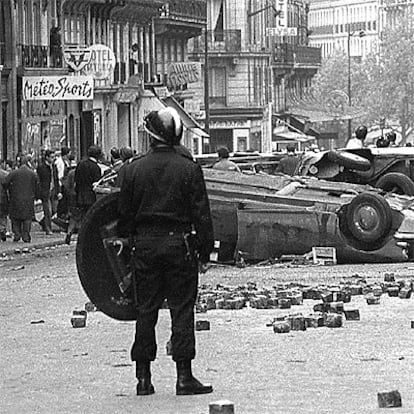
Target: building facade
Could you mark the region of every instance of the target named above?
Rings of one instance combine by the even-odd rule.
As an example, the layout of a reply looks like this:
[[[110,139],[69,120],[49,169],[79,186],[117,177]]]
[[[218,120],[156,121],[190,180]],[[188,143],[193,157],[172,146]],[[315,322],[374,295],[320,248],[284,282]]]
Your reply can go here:
[[[13,158],[19,151],[36,155],[44,148],[59,148],[64,145],[70,146],[80,159],[91,144],[101,145],[107,154],[112,146],[131,146],[139,152],[148,150],[148,137],[142,127],[143,117],[152,110],[161,108],[168,104],[174,105],[182,112],[186,125],[185,144],[201,148],[202,132],[194,119],[185,112],[176,99],[181,97],[188,83],[197,82],[200,69],[187,61],[187,39],[199,36],[206,23],[206,2],[202,0],[184,0],[177,2],[150,0],[16,0],[0,2],[0,54],[2,111],[0,120],[1,158]],[[57,99],[51,94],[44,94],[45,99],[26,92],[35,91],[36,85],[55,85],[64,80],[73,86],[71,92],[80,90],[76,82],[93,78],[93,99],[87,96]]]
[[[259,0],[208,0],[207,4],[208,12],[206,36],[195,38],[189,44],[189,59],[203,63],[204,68],[207,59],[208,75],[208,105],[209,115],[205,113],[206,103],[201,105],[202,110],[194,114],[201,122],[209,124],[210,140],[208,147],[203,150],[214,152],[219,146],[225,145],[232,151],[256,150],[264,152],[272,151],[273,130],[278,116],[282,119],[289,119],[287,97],[292,94],[302,95],[310,86],[311,80],[321,63],[320,48],[309,47],[307,27],[308,9],[305,1],[278,0],[273,1]],[[199,99],[202,100],[202,94],[198,93]],[[198,91],[202,91],[201,84]]]

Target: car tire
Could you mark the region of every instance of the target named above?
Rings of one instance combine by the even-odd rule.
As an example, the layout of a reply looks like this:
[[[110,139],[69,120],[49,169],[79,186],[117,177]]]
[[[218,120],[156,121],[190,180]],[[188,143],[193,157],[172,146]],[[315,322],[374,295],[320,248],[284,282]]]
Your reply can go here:
[[[396,172],[391,172],[393,173],[388,173],[382,176],[378,179],[376,183],[376,187],[380,188],[387,192],[392,192],[398,194],[403,194],[407,195],[412,196],[414,195],[414,183],[409,177],[402,173]]]
[[[391,208],[386,200],[381,195],[367,192],[358,195],[347,205],[346,205],[342,215],[340,215],[340,228],[352,246],[358,249],[368,251],[376,250],[384,245],[390,233],[393,221]]]
[[[345,151],[337,151],[333,150],[328,152],[327,156],[328,160],[344,167],[348,169],[360,171],[368,171],[371,167],[371,163],[368,159],[353,153]]]

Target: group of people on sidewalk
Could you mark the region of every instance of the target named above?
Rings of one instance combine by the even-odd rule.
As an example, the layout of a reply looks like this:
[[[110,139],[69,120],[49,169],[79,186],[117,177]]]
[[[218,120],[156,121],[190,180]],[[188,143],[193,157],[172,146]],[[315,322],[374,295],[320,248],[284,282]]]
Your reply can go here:
[[[27,243],[31,242],[31,236],[32,222],[36,221],[35,207],[42,205],[43,218],[37,221],[46,235],[52,234],[52,222],[56,223],[62,230],[66,230],[65,243],[70,244],[72,235],[79,229],[83,217],[96,199],[93,189],[93,183],[99,180],[106,170],[118,169],[128,159],[134,155],[131,148],[112,149],[111,164],[107,166],[102,162],[103,154],[99,146],[93,145],[88,149],[87,158],[76,164],[74,156],[69,148],[63,146],[60,151],[44,150],[36,163],[30,155],[18,155],[13,166],[5,162],[0,164],[0,241],[5,242],[10,233],[14,242],[22,241]],[[8,223],[8,218],[11,223],[11,229]]]

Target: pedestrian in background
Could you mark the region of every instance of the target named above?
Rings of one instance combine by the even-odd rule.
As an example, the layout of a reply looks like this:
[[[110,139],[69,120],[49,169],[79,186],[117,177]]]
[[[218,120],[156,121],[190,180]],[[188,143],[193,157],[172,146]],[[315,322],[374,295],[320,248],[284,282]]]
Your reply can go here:
[[[82,219],[89,209],[96,201],[96,195],[93,188],[93,184],[101,178],[102,174],[101,169],[98,163],[102,156],[102,151],[100,147],[95,145],[89,146],[87,153],[89,157],[80,161],[76,168],[74,180],[75,180],[76,200],[77,207],[79,207],[81,211]]]
[[[65,243],[70,245],[72,235],[79,230],[81,223],[82,213],[76,202],[75,178],[76,168],[76,162],[72,161],[71,165],[63,181],[63,187],[65,192],[65,196],[67,200],[68,208],[68,226],[65,238]]]
[[[295,174],[296,168],[300,160],[299,156],[296,153],[296,149],[295,144],[288,144],[286,148],[287,150],[287,155],[284,156],[280,161],[277,167],[275,172],[280,173],[281,173],[292,176]]]
[[[61,187],[58,175],[58,171],[54,161],[55,161],[54,151],[49,150],[45,150],[43,159],[37,169],[40,185],[40,197],[42,204],[44,216],[40,223],[47,236],[52,234],[52,216],[56,213],[58,201],[62,198]]]
[[[9,173],[5,181],[5,187],[8,193],[9,203],[9,214],[12,226],[12,230],[14,237],[13,241],[17,242],[21,239],[27,243],[31,241],[31,229],[32,217],[34,217],[34,201],[39,198],[39,180],[37,175],[28,165],[28,160],[26,156],[21,156],[19,160],[20,164],[19,168]]]
[[[230,154],[228,148],[224,147],[222,147],[217,150],[218,157],[219,155],[219,160],[215,163],[214,163],[212,168],[217,170],[232,171],[241,172],[240,168],[237,165],[237,164],[229,160],[229,158]]]
[[[347,150],[348,149],[358,149],[363,148],[365,144],[364,142],[366,138],[368,131],[366,126],[362,125],[357,128],[355,132],[355,136],[350,139],[346,145]]]
[[[0,241],[6,241],[7,225],[7,219],[9,207],[8,197],[6,189],[4,185],[6,181],[6,177],[8,176],[9,172],[3,169],[3,165],[0,165]]]
[[[398,147],[398,143],[397,145],[396,140],[397,137],[395,132],[393,131],[391,131],[386,134],[386,138],[387,138],[389,142],[389,146],[392,147]]]
[[[118,172],[121,167],[122,167],[123,163],[121,159],[120,152],[118,148],[114,147],[110,150],[111,161],[111,165],[112,171],[117,172]]]
[[[172,321],[172,357],[176,364],[177,376],[176,395],[189,395],[211,393],[213,389],[211,385],[203,385],[192,374],[192,361],[195,357],[194,309],[198,288],[198,265],[207,263],[213,247],[213,231],[208,198],[201,167],[192,160],[176,151],[174,146],[179,145],[183,129],[181,120],[177,112],[171,108],[165,108],[157,112],[152,110],[145,119],[144,126],[150,136],[151,150],[145,155],[136,159],[127,165],[121,188],[118,209],[122,228],[128,228],[133,238],[133,246],[132,263],[135,275],[137,304],[137,316],[135,340],[131,352],[132,361],[136,361],[137,395],[147,395],[155,393],[151,378],[150,363],[155,360],[157,349],[155,331],[159,311],[165,299],[167,299]],[[191,232],[194,227],[196,235]]]

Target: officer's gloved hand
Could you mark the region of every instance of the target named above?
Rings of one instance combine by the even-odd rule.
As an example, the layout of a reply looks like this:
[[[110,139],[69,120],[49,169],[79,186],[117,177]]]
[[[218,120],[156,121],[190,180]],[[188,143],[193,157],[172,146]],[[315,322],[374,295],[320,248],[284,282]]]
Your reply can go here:
[[[199,273],[202,274],[206,273],[207,271],[210,267],[208,264],[209,263],[205,263],[199,262]]]

